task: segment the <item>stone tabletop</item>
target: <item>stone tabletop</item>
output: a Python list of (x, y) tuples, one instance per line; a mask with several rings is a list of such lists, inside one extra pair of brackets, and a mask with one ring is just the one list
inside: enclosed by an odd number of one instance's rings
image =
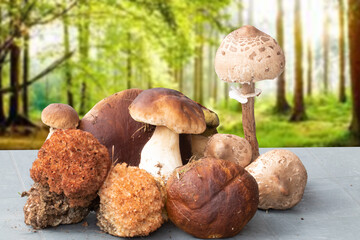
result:
[[(308, 182), (303, 199), (299, 204), (290, 210), (282, 211), (271, 210), (267, 211), (258, 210), (254, 217), (234, 239), (360, 239), (360, 147), (352, 148), (287, 148), (300, 157), (308, 172)], [(35, 231), (24, 223), (23, 207), (27, 198), (21, 198), (20, 193), (31, 188), (32, 181), (29, 175), (29, 170), (37, 155), (37, 151), (23, 150), (25, 151), (0, 151), (0, 239), (27, 239), (77, 239), (120, 239), (104, 233), (96, 226), (96, 216), (92, 212), (82, 223), (71, 225), (63, 225), (58, 227)], [(161, 228), (144, 239), (190, 239), (193, 238), (170, 223), (166, 223)], [(260, 149), (261, 154), (272, 149)]]

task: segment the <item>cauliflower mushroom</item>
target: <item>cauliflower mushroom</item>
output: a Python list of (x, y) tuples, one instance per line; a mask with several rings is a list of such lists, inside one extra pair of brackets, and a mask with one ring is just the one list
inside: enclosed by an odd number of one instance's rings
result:
[(229, 96), (234, 99), (242, 103), (242, 121), (245, 138), (248, 140), (252, 147), (253, 161), (259, 156), (259, 149), (256, 137), (256, 130), (254, 112), (254, 97), (260, 95), (261, 90), (255, 88), (255, 82), (268, 79), (273, 79), (280, 75), (283, 71), (285, 66), (285, 57), (283, 52), (276, 40), (252, 26), (246, 25), (232, 32), (225, 37), (216, 53), (215, 60), (215, 70), (219, 78), (224, 81), (235, 84), (240, 82), (241, 88), (230, 86)]
[(123, 237), (146, 236), (160, 227), (165, 220), (164, 209), (166, 194), (163, 186), (158, 183), (153, 176), (144, 170), (137, 167), (132, 167), (122, 163), (114, 166), (110, 172), (108, 177), (99, 191), (100, 201), (100, 207), (97, 216), (98, 221), (97, 225), (104, 231), (116, 236)]
[(253, 162), (245, 168), (257, 181), (259, 188), (259, 204), (258, 208), (263, 209), (287, 209), (291, 208), (300, 202), (304, 193), (307, 181), (307, 171), (299, 158), (295, 154), (288, 150), (276, 149), (277, 150), (272, 150), (261, 155)]
[(101, 145), (93, 135), (84, 131), (76, 129), (69, 129), (67, 130), (57, 130), (52, 135), (42, 146), (38, 153), (38, 157), (33, 163), (30, 173), (31, 178), (44, 186), (48, 185), (51, 192), (58, 194), (64, 194), (68, 199), (70, 207), (78, 206), (83, 207), (88, 207), (97, 196), (97, 192), (104, 181), (111, 166), (111, 160), (105, 146)]
[(203, 112), (200, 106), (195, 102), (188, 98), (183, 94), (175, 90), (163, 88), (155, 88), (146, 90), (139, 94), (129, 107), (130, 115), (137, 121), (153, 125), (157, 125), (154, 134), (144, 147), (141, 153), (141, 158), (139, 168), (145, 169), (150, 173), (157, 177), (167, 178), (175, 168), (182, 165), (179, 146), (179, 134), (185, 133), (188, 134), (199, 134), (205, 131), (206, 125)]
[(77, 112), (70, 105), (59, 103), (53, 103), (44, 108), (41, 115), (41, 119), (43, 123), (50, 127), (49, 133), (46, 139), (49, 139), (54, 131), (57, 129), (76, 129), (79, 123), (79, 117)]

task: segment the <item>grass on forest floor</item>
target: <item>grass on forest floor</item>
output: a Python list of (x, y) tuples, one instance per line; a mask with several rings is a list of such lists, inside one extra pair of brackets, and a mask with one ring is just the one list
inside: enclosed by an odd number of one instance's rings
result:
[[(309, 147), (332, 146), (360, 146), (360, 139), (356, 139), (351, 136), (348, 130), (351, 117), (351, 103), (347, 102), (343, 104), (338, 102), (335, 96), (330, 95), (325, 97), (316, 97), (306, 99), (306, 106), (307, 120), (300, 122), (288, 122), (291, 112), (281, 115), (274, 112), (274, 99), (270, 98), (260, 97), (256, 99), (255, 108), (255, 113), (257, 136), (260, 147)], [(7, 134), (0, 136), (0, 149), (39, 149), (42, 145), (48, 133), (47, 128), (42, 128), (41, 130), (32, 134), (25, 136), (17, 134)], [(243, 136), (241, 114), (238, 109), (238, 103), (232, 99), (227, 108), (218, 107), (213, 109), (217, 112), (220, 119), (220, 126), (217, 130), (221, 133), (228, 133)], [(41, 124), (39, 120), (40, 112), (31, 112), (31, 119), (40, 126)]]
[[(351, 102), (339, 103), (335, 96), (330, 95), (325, 97), (310, 98), (306, 100), (306, 108), (307, 120), (299, 122), (289, 122), (291, 111), (289, 113), (282, 115), (274, 112), (274, 99), (258, 98), (255, 104), (255, 113), (257, 137), (260, 147), (310, 147), (333, 146), (360, 146), (360, 140), (352, 137), (348, 129), (351, 118)], [(214, 109), (219, 116), (221, 125), (218, 129), (219, 132), (224, 133), (236, 134), (243, 137), (241, 114), (238, 109), (238, 104), (234, 101), (230, 101), (230, 106), (226, 109)]]

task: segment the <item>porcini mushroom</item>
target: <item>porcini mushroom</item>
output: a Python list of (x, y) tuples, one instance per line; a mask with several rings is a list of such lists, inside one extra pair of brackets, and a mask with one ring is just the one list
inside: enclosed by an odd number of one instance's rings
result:
[(198, 238), (225, 238), (234, 236), (239, 233), (244, 226), (249, 222), (256, 212), (259, 199), (258, 187), (254, 178), (246, 171), (236, 163), (229, 161), (208, 157), (187, 164), (174, 170), (173, 174), (170, 176), (166, 185), (167, 195), (166, 209), (170, 220), (178, 227), (190, 234)]
[(41, 119), (43, 123), (50, 127), (49, 133), (47, 137), (47, 139), (49, 139), (55, 129), (76, 129), (79, 123), (79, 118), (78, 114), (70, 105), (59, 103), (53, 103), (44, 108), (41, 115)]
[(130, 116), (128, 108), (133, 101), (142, 91), (141, 89), (128, 89), (114, 94), (98, 102), (81, 120), (79, 129), (92, 133), (99, 141), (102, 144), (106, 146), (113, 161), (124, 162), (132, 166), (138, 166), (140, 161), (140, 154), (143, 147), (151, 137), (154, 131), (154, 127), (148, 126), (142, 123), (136, 121)]
[(209, 140), (205, 148), (204, 155), (206, 157), (212, 157), (232, 161), (238, 164), (242, 167), (245, 167), (251, 162), (252, 154), (251, 146), (247, 140), (238, 136), (230, 134), (214, 134)]
[(261, 155), (253, 162), (245, 168), (256, 180), (259, 187), (259, 204), (258, 208), (263, 209), (286, 209), (291, 208), (300, 202), (304, 193), (307, 181), (307, 171), (299, 158), (295, 154), (288, 150), (275, 149), (277, 150), (272, 150)]
[(259, 155), (259, 149), (256, 134), (256, 130), (254, 112), (254, 97), (260, 94), (261, 90), (255, 88), (255, 82), (268, 79), (273, 79), (280, 75), (283, 71), (285, 66), (285, 57), (281, 48), (273, 38), (252, 26), (246, 25), (232, 32), (225, 37), (216, 53), (215, 60), (215, 70), (219, 78), (225, 82), (234, 83), (240, 83), (241, 88), (230, 86), (229, 96), (242, 103), (242, 121), (245, 138), (248, 140), (252, 147), (253, 155), (252, 160), (255, 160)]
[(167, 178), (175, 168), (182, 165), (179, 147), (179, 134), (185, 133), (188, 134), (198, 134), (204, 132), (206, 128), (206, 124), (204, 119), (204, 115), (198, 104), (179, 92), (175, 90), (163, 88), (154, 88), (146, 90), (139, 94), (129, 107), (130, 115), (137, 121), (157, 126), (156, 127), (154, 134), (144, 147), (141, 153), (141, 158), (139, 167), (146, 170), (157, 177)]

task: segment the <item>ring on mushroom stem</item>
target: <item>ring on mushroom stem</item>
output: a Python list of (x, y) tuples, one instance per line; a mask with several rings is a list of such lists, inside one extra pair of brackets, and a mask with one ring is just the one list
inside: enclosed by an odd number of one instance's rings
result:
[(245, 138), (248, 140), (252, 147), (253, 153), (252, 160), (255, 160), (259, 155), (259, 149), (256, 137), (256, 132), (254, 112), (254, 97), (259, 95), (261, 91), (255, 88), (255, 82), (278, 77), (283, 72), (285, 65), (285, 57), (283, 52), (276, 40), (252, 26), (246, 25), (232, 32), (225, 37), (216, 53), (215, 60), (215, 70), (219, 78), (225, 82), (241, 84), (241, 88), (237, 87), (230, 87), (229, 96), (242, 103), (242, 119)]

